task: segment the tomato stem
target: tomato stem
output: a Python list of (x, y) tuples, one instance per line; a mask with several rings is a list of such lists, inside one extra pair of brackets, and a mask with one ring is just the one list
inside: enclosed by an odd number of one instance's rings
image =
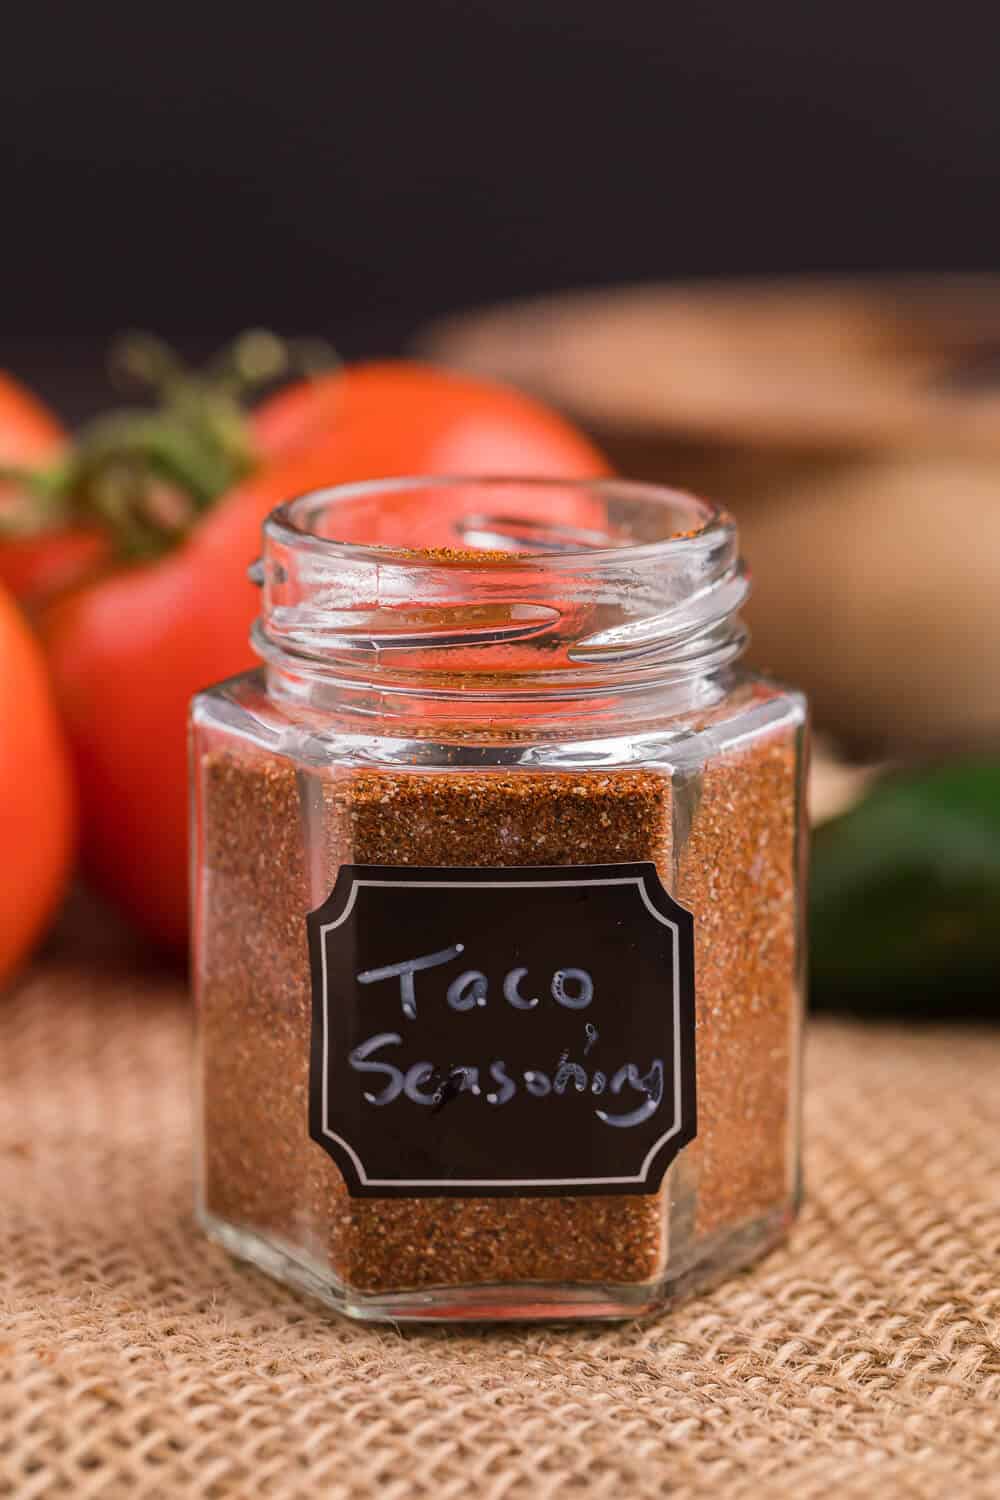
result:
[(130, 333), (117, 342), (110, 356), (113, 376), (153, 391), (155, 405), (108, 412), (81, 429), (68, 453), (54, 465), (36, 470), (0, 465), (0, 481), (18, 486), (17, 500), (0, 510), (0, 535), (31, 534), (73, 523), (99, 526), (112, 538), (117, 555), (129, 559), (154, 557), (176, 545), (204, 511), (256, 466), (257, 458), (245, 405), (252, 392), (278, 379), (329, 369), (337, 357), (322, 343), (283, 340), (263, 329), (242, 334), (202, 372), (191, 371), (166, 343), (147, 333)]
[(0, 464), (0, 484), (15, 487), (15, 496), (0, 505), (0, 537), (22, 537), (35, 535), (65, 523), (68, 512), (64, 491), (66, 465), (62, 461), (43, 469), (30, 469), (22, 466)]

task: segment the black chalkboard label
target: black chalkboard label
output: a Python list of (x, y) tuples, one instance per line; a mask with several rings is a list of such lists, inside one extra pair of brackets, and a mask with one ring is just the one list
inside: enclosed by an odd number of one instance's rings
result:
[(693, 919), (665, 890), (651, 862), (616, 865), (514, 868), (406, 868), (345, 864), (327, 901), (308, 916), (313, 992), (309, 1133), (337, 1162), (352, 1194), (360, 1196), (469, 1196), (646, 1193), (657, 1190), (667, 1165), (696, 1132)]

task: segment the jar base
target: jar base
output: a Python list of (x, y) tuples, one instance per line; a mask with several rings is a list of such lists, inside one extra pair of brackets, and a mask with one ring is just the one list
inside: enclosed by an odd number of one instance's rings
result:
[(799, 1206), (794, 1200), (740, 1227), (704, 1239), (686, 1261), (655, 1281), (640, 1284), (528, 1283), (428, 1287), (420, 1290), (364, 1293), (347, 1286), (328, 1268), (271, 1236), (223, 1221), (201, 1207), (197, 1219), (208, 1237), (236, 1258), (255, 1266), (275, 1279), (316, 1298), (340, 1314), (359, 1321), (423, 1323), (477, 1323), (559, 1321), (619, 1321), (650, 1316), (693, 1292), (704, 1290), (766, 1254), (784, 1239)]

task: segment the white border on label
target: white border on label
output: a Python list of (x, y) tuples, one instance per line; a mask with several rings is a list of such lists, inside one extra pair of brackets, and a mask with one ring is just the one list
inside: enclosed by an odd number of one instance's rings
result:
[[(612, 1186), (646, 1182), (651, 1165), (658, 1152), (682, 1127), (680, 1017), (679, 926), (659, 911), (650, 900), (642, 876), (566, 880), (395, 880), (355, 878), (344, 910), (335, 920), (320, 927), (321, 967), (324, 1000), (322, 1016), (323, 1040), (322, 1133), (340, 1145), (354, 1163), (360, 1182), (367, 1187), (418, 1188), (553, 1187)], [(329, 1045), (327, 967), (327, 934), (343, 923), (352, 912), (359, 887), (456, 889), (460, 888), (499, 889), (631, 885), (637, 885), (644, 904), (656, 919), (671, 929), (673, 953), (673, 1062), (675, 1111), (673, 1123), (648, 1151), (639, 1174), (628, 1176), (561, 1178), (439, 1179), (369, 1178), (358, 1154), (343, 1137), (328, 1128)]]

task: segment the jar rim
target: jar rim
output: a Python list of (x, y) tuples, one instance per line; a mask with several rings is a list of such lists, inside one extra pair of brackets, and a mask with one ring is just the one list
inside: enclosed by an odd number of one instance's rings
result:
[[(409, 568), (463, 570), (537, 568), (541, 561), (549, 569), (576, 568), (583, 562), (594, 564), (651, 560), (716, 543), (727, 533), (735, 536), (736, 524), (726, 508), (689, 492), (666, 485), (615, 477), (586, 478), (511, 474), (478, 476), (448, 474), (399, 476), (333, 484), (295, 495), (272, 510), (264, 522), (266, 537), (323, 558), (405, 564)], [(555, 538), (542, 545), (513, 547), (495, 546), (411, 547), (375, 541), (335, 538), (315, 530), (315, 513), (346, 502), (437, 489), (478, 490), (486, 498), (491, 491), (516, 489), (534, 493), (577, 491), (596, 498), (616, 497), (661, 507), (665, 514), (671, 509), (692, 523), (685, 527), (674, 526), (659, 537), (638, 541), (618, 540), (607, 534), (563, 526), (549, 528)]]

